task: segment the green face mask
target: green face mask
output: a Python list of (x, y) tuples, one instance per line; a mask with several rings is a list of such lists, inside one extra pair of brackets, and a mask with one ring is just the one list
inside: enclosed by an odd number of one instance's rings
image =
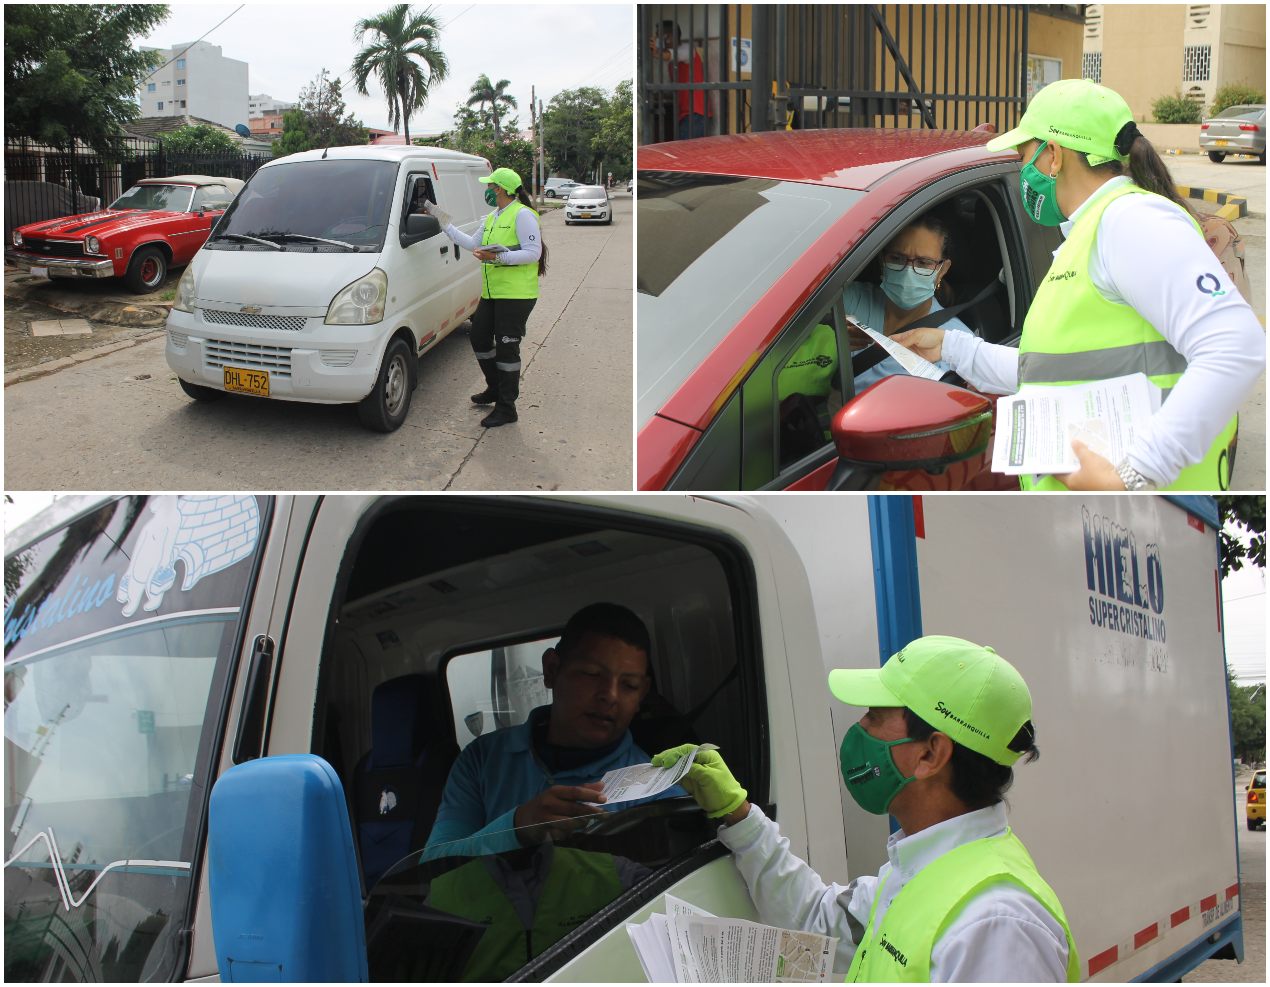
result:
[(849, 729), (840, 747), (840, 769), (849, 793), (860, 807), (869, 813), (881, 815), (885, 813), (895, 796), (913, 779), (904, 777), (894, 763), (890, 748), (900, 744), (911, 742), (913, 738), (904, 738), (893, 741), (884, 741), (871, 737), (858, 722)]
[(484, 192), (484, 199), (487, 204), (492, 207), (497, 206), (497, 199), (495, 189), (491, 186), (487, 186)]
[(1058, 208), (1056, 193), (1056, 178), (1045, 175), (1035, 167), (1035, 162), (1048, 143), (1042, 142), (1033, 156), (1022, 168), (1020, 174), (1020, 189), (1025, 211), (1032, 220), (1043, 226), (1052, 227), (1060, 225), (1066, 219)]

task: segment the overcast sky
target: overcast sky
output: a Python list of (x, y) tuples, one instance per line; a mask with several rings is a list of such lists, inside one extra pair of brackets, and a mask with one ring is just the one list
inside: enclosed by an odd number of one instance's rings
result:
[[(634, 6), (601, 0), (583, 5), (470, 3), (432, 6), (442, 24), (440, 44), (449, 61), (449, 79), (432, 89), (426, 106), (410, 119), (411, 133), (436, 133), (451, 127), (456, 106), (467, 98), (471, 86), (482, 72), (495, 81), (509, 79), (522, 130), (529, 128), (531, 85), (545, 107), (556, 93), (589, 85), (608, 90), (634, 74)], [(356, 21), (392, 7), (390, 0), (352, 5), (297, 2), (226, 4), (172, 3), (169, 18), (139, 44), (164, 49), (200, 39), (221, 47), (222, 56), (248, 62), (249, 92), (292, 102), (323, 66), (341, 78), (346, 106), (368, 127), (390, 129), (383, 93), (372, 80), (369, 98), (357, 95), (349, 70), (359, 45), (353, 40)]]

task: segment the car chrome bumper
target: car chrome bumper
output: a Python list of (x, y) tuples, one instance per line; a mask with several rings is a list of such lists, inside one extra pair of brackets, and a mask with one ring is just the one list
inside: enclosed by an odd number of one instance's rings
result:
[(98, 278), (113, 277), (115, 274), (113, 262), (108, 259), (97, 260), (74, 258), (42, 257), (13, 249), (5, 249), (5, 260), (28, 272), (34, 268), (46, 268), (49, 277), (84, 278)]

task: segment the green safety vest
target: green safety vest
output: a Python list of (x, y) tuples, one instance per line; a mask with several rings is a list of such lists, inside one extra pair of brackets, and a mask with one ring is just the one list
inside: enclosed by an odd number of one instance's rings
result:
[[(955, 848), (923, 867), (892, 901), (879, 927), (875, 921), (878, 900), (882, 897), (885, 879), (877, 887), (867, 926), (846, 978), (847, 982), (929, 982), (932, 948), (973, 897), (992, 885), (1009, 882), (1018, 885), (1038, 900), (1062, 927), (1068, 944), (1067, 981), (1080, 981), (1080, 963), (1074, 941), (1058, 897), (1040, 875), (1026, 849), (1009, 828), (1003, 835), (973, 841)], [(999, 980), (1010, 980), (1010, 971), (1002, 970)]]
[(612, 855), (553, 846), (550, 870), (537, 905), (532, 927), (526, 928), (501, 887), (491, 875), (483, 859), (475, 859), (431, 881), (428, 905), (488, 926), (461, 976), (467, 982), (501, 981), (569, 933), (623, 893)]
[[(1073, 225), (1069, 235), (1060, 248), (1025, 318), (1020, 344), (1019, 383), (1064, 386), (1142, 372), (1168, 395), (1186, 368), (1186, 361), (1156, 329), (1130, 306), (1105, 299), (1095, 287), (1088, 272), (1100, 218), (1110, 202), (1129, 194), (1154, 195), (1130, 183), (1104, 193)], [(1229, 489), (1230, 472), (1229, 451), (1237, 432), (1237, 415), (1224, 426), (1201, 462), (1185, 468), (1165, 490), (1213, 491)], [(1057, 478), (1022, 476), (1020, 482), (1024, 490), (1067, 490)]]
[(801, 393), (813, 398), (826, 398), (834, 385), (838, 362), (838, 348), (836, 334), (831, 326), (819, 323), (792, 354), (777, 376), (777, 400), (782, 400), (794, 393)]
[[(507, 298), (525, 299), (538, 297), (538, 265), (534, 263), (510, 265), (502, 265), (495, 263), (484, 263), (483, 268), (482, 297), (489, 299)], [(511, 249), (521, 249), (516, 232), (516, 215), (526, 206), (515, 200), (497, 214), (491, 213), (485, 218), (482, 245), (499, 244)]]

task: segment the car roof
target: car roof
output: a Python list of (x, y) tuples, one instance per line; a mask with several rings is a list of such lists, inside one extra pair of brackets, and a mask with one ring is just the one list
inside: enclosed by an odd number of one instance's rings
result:
[(847, 128), (809, 131), (778, 131), (731, 135), (645, 145), (638, 150), (638, 166), (641, 171), (685, 172), (802, 182), (849, 189), (865, 189), (886, 176), (916, 161), (950, 151), (981, 150), (984, 163), (1003, 160), (1006, 155), (984, 151), (983, 145), (995, 135), (987, 130), (961, 131), (913, 129)]
[(181, 175), (163, 178), (146, 178), (138, 180), (135, 184), (140, 185), (173, 184), (180, 184), (202, 186), (214, 184), (222, 184), (234, 190), (240, 190), (244, 184), (242, 180), (226, 177), (219, 177), (200, 175)]
[(284, 162), (306, 161), (328, 159), (360, 159), (399, 162), (408, 158), (422, 158), (439, 161), (445, 160), (478, 164), (488, 168), (489, 164), (487, 160), (479, 156), (443, 148), (427, 147), (412, 145), (357, 145), (335, 147), (298, 152), (266, 163), (263, 167), (271, 167)]

